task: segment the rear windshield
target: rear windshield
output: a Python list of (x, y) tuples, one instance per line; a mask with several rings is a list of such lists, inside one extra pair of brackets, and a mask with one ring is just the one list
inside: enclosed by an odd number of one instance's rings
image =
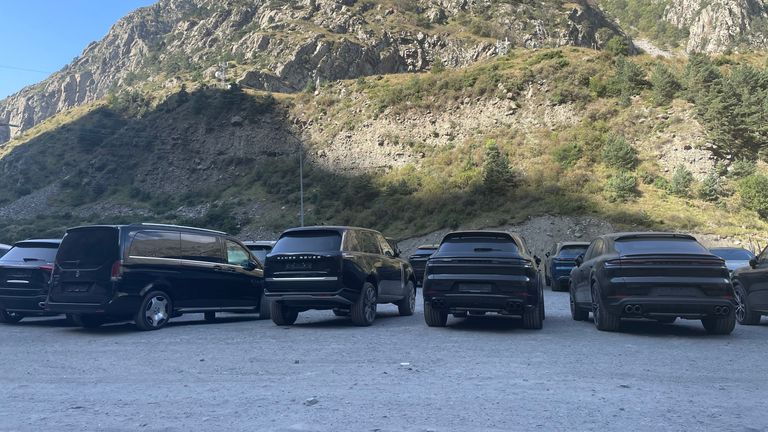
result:
[(261, 246), (251, 245), (247, 246), (255, 257), (263, 264), (267, 254), (272, 250), (272, 246)]
[(299, 232), (289, 233), (280, 238), (273, 248), (271, 253), (319, 252), (335, 252), (341, 250), (341, 236), (338, 232), (321, 231), (319, 232)]
[(565, 246), (561, 248), (558, 254), (558, 257), (565, 258), (575, 258), (582, 254), (586, 252), (588, 245), (583, 246)]
[(723, 259), (728, 260), (736, 260), (747, 261), (753, 258), (755, 256), (750, 252), (743, 249), (720, 249), (710, 251), (715, 255)]
[(435, 247), (419, 247), (416, 252), (419, 253), (432, 253), (438, 249)]
[(65, 235), (56, 258), (57, 264), (63, 268), (93, 268), (112, 263), (119, 258), (118, 229), (105, 227), (103, 228), (89, 228), (72, 230)]
[(58, 246), (53, 244), (32, 243), (30, 244), (21, 244), (14, 247), (3, 256), (0, 258), (0, 262), (41, 262), (52, 263), (55, 258)]
[(651, 237), (649, 238), (633, 238), (615, 241), (615, 246), (618, 252), (622, 255), (647, 254), (703, 254), (707, 255), (711, 253), (695, 240), (680, 238), (657, 238)]
[(473, 238), (469, 238), (451, 239), (446, 241), (440, 246), (439, 251), (441, 254), (470, 253), (480, 253), (499, 252), (519, 254), (519, 250), (514, 241), (507, 239), (499, 239), (483, 237)]

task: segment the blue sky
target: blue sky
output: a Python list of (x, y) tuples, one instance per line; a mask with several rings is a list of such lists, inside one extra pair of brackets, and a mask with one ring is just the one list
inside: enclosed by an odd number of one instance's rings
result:
[(39, 82), (68, 63), (82, 52), (88, 43), (102, 38), (117, 20), (136, 8), (153, 4), (157, 0), (0, 0), (0, 99), (14, 93), (27, 85)]

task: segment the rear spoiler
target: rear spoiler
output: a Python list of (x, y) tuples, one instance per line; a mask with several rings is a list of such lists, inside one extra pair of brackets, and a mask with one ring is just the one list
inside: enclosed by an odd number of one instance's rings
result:
[(441, 242), (441, 244), (447, 241), (465, 239), (488, 239), (507, 240), (517, 243), (511, 234), (505, 232), (487, 231), (464, 231), (462, 232), (453, 232), (445, 235)]
[(618, 241), (631, 239), (654, 238), (676, 238), (692, 240), (697, 241), (697, 239), (689, 234), (667, 233), (636, 233), (632, 234), (622, 235), (615, 238), (615, 241)]

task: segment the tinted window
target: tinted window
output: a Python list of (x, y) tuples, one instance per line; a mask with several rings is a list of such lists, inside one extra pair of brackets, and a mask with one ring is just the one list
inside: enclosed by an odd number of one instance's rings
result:
[(189, 234), (181, 233), (181, 259), (217, 263), (225, 263), (226, 261), (222, 245), (218, 237), (210, 235), (196, 234)]
[(364, 231), (357, 231), (357, 237), (361, 252), (375, 254), (381, 254), (382, 252), (379, 245), (379, 241), (376, 234), (372, 232)]
[(318, 252), (335, 252), (340, 250), (341, 244), (341, 236), (338, 232), (332, 231), (307, 231), (305, 232), (294, 232), (288, 233), (281, 237), (273, 248), (272, 253)]
[(586, 252), (588, 246), (565, 246), (560, 249), (558, 256), (561, 258), (570, 258), (572, 259)]
[(361, 250), (358, 240), (357, 231), (347, 231), (344, 236), (344, 244), (345, 242), (344, 250), (348, 252), (360, 252)]
[(718, 249), (710, 251), (715, 255), (723, 259), (728, 260), (738, 260), (747, 261), (753, 258), (753, 254), (747, 250), (741, 249)]
[(110, 265), (119, 259), (119, 245), (118, 236), (119, 232), (118, 228), (100, 227), (70, 230), (65, 236), (56, 257), (57, 263), (61, 268), (95, 268), (106, 264)]
[(263, 264), (267, 254), (272, 250), (272, 246), (256, 246), (252, 245), (248, 247), (254, 256)]
[(250, 261), (250, 253), (238, 244), (230, 240), (227, 240), (226, 243), (227, 259), (227, 263), (233, 265), (246, 266)]
[(447, 253), (451, 254), (458, 253), (478, 253), (499, 252), (519, 254), (519, 250), (516, 244), (511, 240), (488, 238), (463, 238), (459, 239), (453, 239), (446, 241), (440, 246), (439, 251), (442, 254)]
[(598, 244), (598, 242), (602, 242), (599, 239), (592, 242), (585, 253), (584, 260), (585, 261), (587, 261), (595, 257), (597, 255), (595, 254)]
[(382, 253), (386, 255), (388, 251), (391, 256), (394, 256), (394, 249), (392, 245), (386, 239), (386, 238), (379, 234), (380, 235), (376, 235), (377, 239), (378, 239), (381, 252)]
[(173, 232), (151, 231), (143, 231), (135, 233), (130, 248), (130, 257), (141, 257), (178, 259), (180, 255), (180, 234)]
[(36, 243), (31, 244), (24, 244), (15, 246), (0, 259), (0, 262), (45, 262), (50, 263), (54, 261), (58, 247), (58, 245), (48, 245)]
[(657, 238), (652, 237), (648, 238), (634, 238), (615, 241), (617, 251), (622, 255), (643, 254), (709, 254), (709, 251), (695, 240), (679, 238)]

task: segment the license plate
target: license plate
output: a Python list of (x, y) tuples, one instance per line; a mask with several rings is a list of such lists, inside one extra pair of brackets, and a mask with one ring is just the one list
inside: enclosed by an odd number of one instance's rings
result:
[(64, 286), (64, 291), (67, 292), (75, 292), (79, 293), (84, 292), (88, 292), (90, 287), (90, 285), (84, 284), (67, 284), (65, 285)]
[(459, 292), (478, 293), (488, 293), (492, 292), (492, 284), (459, 284)]
[(311, 269), (311, 264), (309, 263), (290, 263), (286, 264), (286, 269), (289, 270), (306, 270)]
[(668, 296), (689, 297), (693, 297), (700, 296), (701, 292), (699, 289), (690, 287), (682, 287), (678, 288), (670, 287), (665, 287), (663, 288), (657, 288), (653, 290), (653, 295), (660, 296)]

